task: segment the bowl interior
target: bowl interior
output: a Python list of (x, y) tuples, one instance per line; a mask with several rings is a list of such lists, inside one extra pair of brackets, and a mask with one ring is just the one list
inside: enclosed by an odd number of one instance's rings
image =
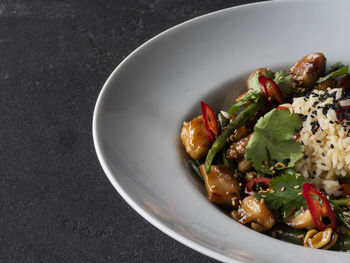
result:
[(180, 129), (184, 120), (189, 120), (200, 113), (199, 101), (204, 100), (217, 110), (227, 107), (244, 88), (245, 80), (251, 71), (259, 67), (269, 67), (273, 69), (287, 69), (305, 54), (317, 51), (323, 52), (328, 59), (328, 65), (340, 60), (350, 64), (350, 37), (348, 33), (350, 1), (323, 1), (282, 1), (253, 4), (224, 10), (192, 20), (165, 32), (140, 47), (118, 66), (104, 85), (96, 105), (93, 124), (94, 142), (99, 159), (107, 176), (126, 201), (155, 226), (181, 242), (203, 253), (223, 261), (266, 262), (304, 262), (308, 260), (319, 260), (323, 262), (333, 262), (336, 256), (338, 262), (349, 261), (350, 257), (345, 253), (309, 249), (278, 241), (240, 225), (206, 200), (205, 191), (200, 183), (186, 167), (186, 157), (179, 138)]

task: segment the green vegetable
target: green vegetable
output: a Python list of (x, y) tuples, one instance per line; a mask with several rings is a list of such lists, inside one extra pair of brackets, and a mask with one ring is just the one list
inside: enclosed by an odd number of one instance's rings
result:
[(344, 210), (341, 206), (341, 202), (338, 201), (340, 200), (329, 200), (332, 208), (336, 216), (338, 221), (339, 221), (343, 224), (350, 230), (350, 215), (349, 211)]
[[(250, 80), (248, 84), (249, 89), (247, 95), (243, 97), (240, 101), (232, 105), (228, 112), (232, 114), (238, 112), (243, 105), (249, 102), (257, 102), (258, 98), (261, 93), (260, 85), (258, 79), (260, 75), (259, 73), (255, 73), (251, 79)], [(271, 78), (279, 87), (284, 97), (286, 97), (290, 94), (292, 90), (292, 85), (291, 87), (290, 83), (292, 76), (287, 72), (283, 70), (279, 71), (275, 73), (268, 69), (264, 75), (267, 77)]]
[(348, 205), (350, 202), (350, 197), (346, 198), (336, 199), (330, 200), (333, 201), (331, 202), (340, 206), (348, 206)]
[(230, 109), (227, 111), (231, 114), (234, 114), (240, 110), (243, 105), (251, 101), (255, 103), (256, 103), (259, 98), (259, 97), (261, 94), (261, 92), (256, 90), (249, 90), (247, 94), (238, 102), (232, 105)]
[(266, 114), (264, 117), (260, 118), (254, 128), (254, 132), (249, 141), (245, 151), (245, 157), (247, 160), (251, 160), (255, 169), (266, 174), (274, 174), (274, 170), (268, 169), (280, 161), (286, 165), (281, 167), (276, 166), (276, 171), (288, 167), (293, 167), (296, 161), (297, 161), (303, 156), (304, 146), (291, 137), (300, 130), (302, 126), (302, 121), (298, 115), (290, 112), (289, 110), (283, 109), (278, 111), (274, 109)]
[(320, 83), (329, 79), (332, 78), (338, 77), (346, 74), (349, 72), (349, 66), (347, 65), (348, 66), (344, 66), (337, 70), (332, 72), (324, 77), (322, 77), (316, 82), (319, 83)]
[(188, 164), (194, 172), (203, 183), (204, 181), (204, 180), (201, 174), (199, 169), (200, 163), (197, 161), (191, 159), (191, 160), (188, 161)]
[(287, 169), (282, 172), (281, 176), (277, 176), (272, 179), (270, 183), (270, 188), (273, 189), (273, 192), (265, 192), (259, 193), (255, 196), (258, 200), (263, 199), (265, 200), (266, 204), (270, 209), (280, 211), (284, 218), (289, 217), (293, 211), (299, 210), (303, 206), (305, 209), (307, 206), (303, 195), (297, 193), (302, 193), (302, 186), (306, 181), (301, 175), (297, 176), (297, 173), (292, 169)]
[(237, 116), (218, 137), (213, 144), (206, 157), (205, 164), (205, 168), (208, 173), (210, 172), (210, 168), (213, 161), (217, 153), (219, 153), (225, 146), (230, 135), (234, 133), (234, 131), (242, 126), (253, 116), (265, 105), (265, 100), (262, 94), (260, 92), (257, 102), (251, 104), (246, 108), (239, 114)]
[(279, 87), (285, 99), (290, 95), (293, 89), (291, 85), (291, 81), (292, 77), (287, 71), (283, 70), (279, 71), (278, 70), (275, 74), (274, 81)]
[[(260, 85), (258, 79), (260, 75), (259, 73), (255, 73), (249, 81), (248, 84), (249, 89), (247, 95), (246, 95), (238, 102), (232, 105), (228, 112), (232, 114), (233, 114), (239, 111), (242, 106), (248, 102), (252, 102), (256, 103), (259, 99), (262, 93), (261, 92)], [(274, 73), (269, 70), (268, 69), (264, 75), (268, 77), (273, 79), (274, 77)]]
[(271, 233), (276, 233), (276, 238), (287, 242), (303, 246), (303, 243), (306, 232), (305, 230), (297, 230), (290, 227), (284, 224), (278, 223), (280, 224), (276, 224), (270, 232)]
[(225, 151), (222, 151), (221, 153), (222, 161), (223, 165), (232, 169), (235, 169), (236, 167), (235, 162), (232, 160), (227, 159), (225, 156)]
[(225, 129), (230, 122), (229, 119), (225, 118), (223, 114), (221, 112), (219, 113), (217, 118), (220, 129), (221, 132)]
[(330, 248), (330, 250), (341, 251), (345, 251), (350, 250), (350, 236), (348, 235), (339, 235), (339, 237), (337, 241), (334, 246)]
[[(275, 233), (277, 239), (285, 241), (291, 243), (303, 246), (304, 242), (304, 239), (306, 235), (307, 231), (294, 229), (286, 225), (279, 223), (274, 226), (272, 230), (270, 230), (270, 234)], [(330, 248), (330, 250), (340, 251), (343, 250), (343, 251), (350, 250), (350, 236), (346, 235), (339, 235), (337, 240), (333, 247)]]
[(331, 66), (330, 71), (329, 73), (340, 69), (340, 68), (344, 67), (343, 63), (340, 61), (337, 62)]

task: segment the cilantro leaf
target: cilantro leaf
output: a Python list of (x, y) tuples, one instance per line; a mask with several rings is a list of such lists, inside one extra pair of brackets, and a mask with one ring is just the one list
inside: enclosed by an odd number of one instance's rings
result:
[(319, 78), (320, 79), (316, 82), (319, 83), (320, 83), (327, 80), (331, 78), (337, 77), (347, 74), (349, 70), (349, 65), (345, 66), (344, 66), (335, 71), (334, 71), (323, 77)]
[[(258, 79), (261, 74), (260, 75), (257, 71), (250, 79), (248, 83), (248, 86), (250, 90), (258, 91), (261, 92), (260, 84), (259, 83)], [(263, 75), (269, 78), (274, 79), (275, 74), (274, 73), (274, 72), (270, 70), (266, 70), (266, 71)]]
[[(245, 104), (250, 101), (254, 102), (258, 102), (257, 101), (261, 92), (260, 85), (258, 81), (258, 77), (261, 75), (259, 73), (255, 73), (249, 81), (248, 85), (249, 89), (247, 95), (246, 95), (239, 101), (231, 106), (227, 113), (234, 114), (239, 111), (241, 107)], [(269, 70), (268, 69), (264, 75), (268, 77), (273, 79), (274, 77), (274, 73)]]
[(302, 193), (302, 185), (307, 181), (301, 176), (295, 176), (298, 174), (292, 169), (282, 171), (281, 176), (274, 177), (270, 183), (270, 188), (274, 191), (268, 192), (259, 192), (254, 196), (259, 200), (263, 198), (270, 209), (280, 211), (285, 218), (289, 216), (294, 211), (299, 210), (303, 205), (306, 209), (307, 206), (303, 195), (297, 193)]
[(292, 77), (288, 72), (284, 70), (281, 70), (276, 72), (273, 80), (279, 87), (284, 97), (285, 97), (289, 96), (292, 91), (291, 81)]
[(298, 115), (290, 112), (289, 110), (280, 110), (278, 111), (274, 109), (266, 114), (264, 117), (260, 118), (254, 128), (254, 132), (249, 141), (245, 151), (245, 157), (247, 160), (251, 160), (255, 169), (266, 174), (274, 174), (269, 168), (278, 162), (282, 162), (286, 166), (276, 168), (277, 170), (289, 167), (293, 167), (296, 161), (300, 159), (303, 156), (304, 146), (291, 137), (302, 128), (302, 121)]
[(234, 114), (239, 111), (242, 106), (250, 101), (257, 102), (257, 101), (259, 97), (258, 94), (259, 96), (260, 91), (253, 90), (249, 90), (246, 96), (245, 96), (239, 101), (231, 106), (231, 107), (228, 111), (228, 113), (233, 114)]
[[(259, 96), (258, 96), (261, 92), (260, 84), (259, 83), (258, 78), (260, 75), (259, 73), (255, 73), (250, 79), (248, 85), (249, 89), (247, 94), (243, 99), (232, 105), (230, 109), (227, 111), (231, 114), (234, 114), (239, 111), (242, 106), (248, 102), (257, 102)], [(290, 85), (292, 76), (287, 72), (283, 70), (279, 71), (278, 70), (275, 74), (274, 72), (270, 70), (265, 70), (267, 71), (263, 74), (267, 77), (272, 79), (279, 87), (284, 97), (286, 97), (290, 94), (292, 90), (292, 86)]]
[(343, 64), (341, 61), (339, 61), (337, 62), (331, 66), (330, 71), (330, 72), (335, 71), (345, 66)]

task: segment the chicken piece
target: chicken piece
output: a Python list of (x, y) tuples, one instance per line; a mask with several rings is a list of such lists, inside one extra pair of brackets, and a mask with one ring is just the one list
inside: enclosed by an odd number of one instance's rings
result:
[(239, 160), (243, 159), (245, 153), (245, 149), (247, 145), (252, 134), (249, 135), (243, 138), (238, 141), (231, 144), (226, 153), (225, 157), (230, 160)]
[(295, 85), (305, 88), (310, 88), (314, 86), (319, 78), (325, 74), (326, 60), (325, 56), (321, 53), (312, 53), (307, 55), (300, 60), (290, 69), (290, 73), (294, 82), (297, 84)]
[(316, 227), (315, 225), (312, 217), (309, 210), (305, 210), (298, 214), (292, 216), (285, 220), (285, 223), (291, 227), (295, 229), (307, 229), (305, 230), (315, 229)]
[(258, 200), (252, 195), (246, 197), (239, 206), (237, 212), (235, 216), (239, 223), (244, 224), (250, 223), (256, 229), (260, 229), (260, 231), (267, 230), (273, 227), (276, 222), (276, 219), (273, 213), (266, 205), (264, 199)]
[(189, 122), (184, 122), (181, 132), (181, 139), (186, 151), (194, 160), (198, 160), (204, 157), (208, 152), (210, 147), (210, 143), (205, 129), (204, 122), (202, 115), (201, 115)]
[(328, 88), (333, 89), (337, 87), (338, 86), (338, 82), (335, 78), (331, 78), (315, 85), (314, 88), (315, 89), (324, 91), (325, 90)]
[(208, 195), (208, 199), (212, 202), (223, 205), (227, 205), (232, 206), (232, 202), (240, 200), (240, 189), (238, 181), (233, 171), (229, 168), (225, 166), (221, 165), (212, 165), (211, 168), (210, 173), (206, 173), (204, 165), (200, 165), (200, 172), (203, 177)]

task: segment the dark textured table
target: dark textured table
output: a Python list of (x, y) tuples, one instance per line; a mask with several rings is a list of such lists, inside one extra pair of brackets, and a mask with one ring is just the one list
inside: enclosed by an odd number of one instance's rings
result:
[(253, 1), (205, 0), (150, 0), (116, 1), (78, 0), (74, 1), (42, 0), (0, 0), (0, 137), (0, 262), (213, 262), (215, 261), (188, 248), (162, 233), (139, 216), (116, 192), (101, 169), (94, 150), (91, 127), (94, 105), (103, 83), (115, 67), (132, 51), (145, 41), (166, 29), (191, 18), (220, 9)]

